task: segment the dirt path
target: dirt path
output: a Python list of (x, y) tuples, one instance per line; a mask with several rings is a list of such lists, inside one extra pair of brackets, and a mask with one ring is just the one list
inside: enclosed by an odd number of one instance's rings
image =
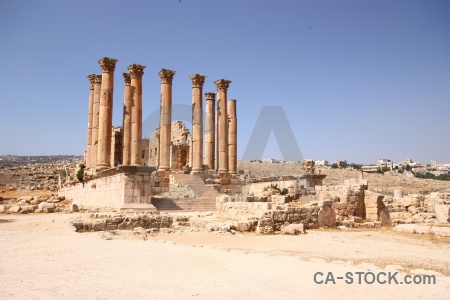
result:
[[(384, 259), (389, 251), (396, 262), (402, 255), (410, 262), (421, 259), (431, 265), (442, 263), (448, 271), (448, 243), (436, 242), (396, 235), (382, 235), (378, 233), (340, 232), (317, 232), (299, 236), (288, 236), (216, 235), (209, 233), (199, 233), (159, 235), (145, 241), (139, 238), (127, 239), (119, 237), (111, 240), (102, 238), (102, 233), (75, 233), (68, 220), (75, 215), (63, 214), (0, 216), (0, 299), (129, 299), (169, 298), (224, 299), (248, 298), (270, 299), (327, 298), (332, 299), (348, 297), (370, 299), (388, 298), (393, 299), (421, 299), (444, 299), (450, 293), (450, 277), (437, 276), (436, 285), (356, 284), (347, 284), (342, 280), (336, 280), (336, 284), (316, 284), (313, 279), (316, 272), (333, 272), (334, 276), (344, 276), (345, 272), (370, 271), (376, 272), (382, 271), (371, 265), (351, 265), (346, 258), (357, 257), (354, 262), (379, 258)], [(319, 258), (330, 260), (337, 257), (343, 260), (326, 263)], [(400, 273), (400, 279), (406, 273)]]

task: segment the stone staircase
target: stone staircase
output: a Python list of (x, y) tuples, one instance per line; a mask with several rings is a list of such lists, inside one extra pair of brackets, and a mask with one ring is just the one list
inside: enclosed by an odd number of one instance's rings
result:
[(180, 174), (170, 174), (169, 192), (152, 198), (152, 204), (156, 207), (158, 211), (173, 211), (177, 210), (188, 211), (211, 211), (215, 210), (216, 202), (216, 198), (219, 194), (213, 186), (214, 185), (206, 185), (203, 179), (196, 175)]

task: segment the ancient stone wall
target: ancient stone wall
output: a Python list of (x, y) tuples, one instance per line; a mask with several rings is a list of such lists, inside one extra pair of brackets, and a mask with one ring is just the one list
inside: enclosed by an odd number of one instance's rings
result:
[(107, 171), (98, 173), (99, 177), (83, 183), (79, 183), (74, 185), (60, 188), (59, 196), (63, 196), (67, 199), (72, 199), (74, 204), (76, 204), (81, 208), (103, 208), (126, 209), (130, 208), (146, 210), (156, 210), (151, 204), (151, 171), (155, 169), (141, 167), (120, 167), (116, 169), (111, 169)]
[(150, 229), (170, 228), (173, 223), (173, 216), (167, 216), (153, 215), (148, 213), (140, 214), (136, 214), (129, 216), (125, 216), (118, 214), (113, 214), (109, 215), (104, 213), (102, 214), (94, 214), (90, 219), (84, 218), (85, 219), (80, 218), (72, 221), (72, 225), (75, 227), (77, 232), (95, 231), (118, 230), (134, 230), (135, 228)]
[[(183, 160), (182, 164), (189, 166), (191, 165), (191, 150), (192, 138), (189, 130), (182, 121), (176, 121), (171, 124), (171, 154), (170, 161), (172, 170), (177, 171), (180, 163), (180, 155), (179, 150), (187, 151), (183, 153)], [(149, 166), (158, 167), (159, 148), (160, 138), (159, 131), (159, 127), (152, 132), (152, 133), (148, 140), (148, 147), (149, 151), (148, 158), (145, 160)]]

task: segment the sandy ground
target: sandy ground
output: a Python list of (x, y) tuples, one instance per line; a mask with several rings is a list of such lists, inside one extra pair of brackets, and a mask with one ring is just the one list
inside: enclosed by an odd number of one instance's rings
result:
[[(309, 231), (307, 235), (291, 236), (220, 235), (202, 232), (148, 236), (146, 242), (140, 234), (132, 238), (119, 235), (100, 233), (76, 233), (69, 221), (76, 214), (32, 214), (28, 215), (0, 215), (0, 299), (147, 299), (151, 298), (206, 299), (296, 299), (301, 298), (324, 299), (340, 299), (350, 297), (354, 299), (447, 299), (450, 292), (450, 276), (437, 275), (435, 285), (419, 285), (368, 283), (358, 284), (358, 275), (354, 272), (395, 272), (393, 264), (401, 265), (407, 273), (400, 271), (397, 278), (399, 282), (415, 268), (439, 271), (444, 274), (450, 274), (450, 245), (448, 240), (426, 236), (418, 237), (379, 231), (343, 232), (335, 231)], [(325, 273), (317, 280), (325, 280), (327, 272), (332, 272), (336, 283), (316, 284), (313, 277), (316, 272)], [(354, 283), (348, 284), (336, 277), (345, 276), (346, 272), (353, 272)]]

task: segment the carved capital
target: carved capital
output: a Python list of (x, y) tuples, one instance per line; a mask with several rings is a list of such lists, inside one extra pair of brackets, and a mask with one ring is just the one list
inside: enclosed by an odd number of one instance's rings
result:
[(115, 70), (115, 66), (118, 61), (117, 59), (113, 59), (105, 57), (104, 57), (97, 62), (99, 63), (102, 70), (102, 72), (114, 72)]
[(172, 83), (173, 77), (176, 72), (177, 71), (171, 70), (163, 69), (158, 73), (161, 79), (161, 83), (173, 84)]
[(232, 81), (230, 80), (220, 79), (215, 81), (214, 82), (215, 86), (216, 84), (217, 91), (224, 91), (226, 92), (229, 87), (229, 86)]
[(146, 66), (144, 66), (137, 64), (133, 64), (128, 67), (128, 68), (130, 76), (134, 79), (139, 79), (143, 77), (144, 71), (143, 71)]
[(199, 74), (195, 74), (188, 77), (192, 80), (192, 87), (197, 87), (201, 88), (204, 84), (206, 76)]
[(91, 74), (87, 76), (87, 77), (90, 82), (90, 89), (94, 89), (94, 86), (96, 74)]
[(102, 75), (95, 75), (95, 83), (100, 83), (101, 85), (102, 79)]
[(212, 92), (208, 92), (203, 95), (205, 95), (205, 99), (208, 100), (213, 100), (214, 102), (216, 94), (217, 93)]
[(131, 85), (131, 77), (129, 73), (125, 73), (125, 72), (123, 73), (124, 83), (126, 85)]

